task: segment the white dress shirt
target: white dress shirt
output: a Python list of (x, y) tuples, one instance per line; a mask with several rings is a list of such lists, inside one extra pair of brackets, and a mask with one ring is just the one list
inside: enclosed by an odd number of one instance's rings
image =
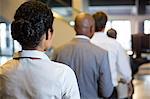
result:
[(82, 35), (76, 35), (75, 38), (80, 38), (90, 40), (90, 38), (86, 36)]
[(73, 71), (66, 65), (59, 63), (54, 62), (49, 60), (49, 58), (42, 52), (34, 50), (24, 50), (21, 52), (17, 54), (19, 55), (14, 55), (14, 59), (7, 62), (7, 63), (0, 67), (0, 99), (80, 99), (80, 97), (77, 83), (75, 75)]
[(119, 43), (114, 39), (107, 37), (108, 36), (104, 33), (98, 32), (96, 32), (92, 38), (91, 41), (92, 43), (108, 51), (109, 59), (110, 67), (112, 78), (112, 82), (114, 86), (117, 86), (118, 84), (118, 82), (120, 79), (121, 78), (127, 81), (128, 82), (130, 82), (131, 78), (132, 80), (131, 73), (131, 68), (129, 63), (129, 59), (125, 51)]

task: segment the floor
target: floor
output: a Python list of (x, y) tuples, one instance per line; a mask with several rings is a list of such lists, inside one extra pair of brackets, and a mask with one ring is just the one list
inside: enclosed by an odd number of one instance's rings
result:
[(142, 64), (144, 65), (140, 66), (138, 73), (135, 75), (135, 79), (133, 80), (134, 90), (133, 99), (150, 99), (150, 63), (146, 64)]

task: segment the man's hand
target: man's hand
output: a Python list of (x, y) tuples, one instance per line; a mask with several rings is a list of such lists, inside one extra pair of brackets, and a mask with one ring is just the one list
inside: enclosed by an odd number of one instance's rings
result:
[(132, 82), (130, 82), (126, 85), (128, 85), (128, 96), (130, 97), (133, 93), (133, 89)]

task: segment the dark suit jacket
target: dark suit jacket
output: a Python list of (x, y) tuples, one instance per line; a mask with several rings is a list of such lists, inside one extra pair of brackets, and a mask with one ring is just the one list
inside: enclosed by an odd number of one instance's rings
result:
[(89, 40), (81, 38), (76, 38), (72, 40), (72, 41), (65, 45), (55, 50), (54, 53), (53, 60), (59, 62), (69, 65), (75, 72), (79, 86), (81, 97), (81, 99), (97, 99), (101, 97), (99, 96), (108, 97), (112, 94), (113, 88), (110, 71), (108, 59), (107, 51), (104, 50), (92, 44)]

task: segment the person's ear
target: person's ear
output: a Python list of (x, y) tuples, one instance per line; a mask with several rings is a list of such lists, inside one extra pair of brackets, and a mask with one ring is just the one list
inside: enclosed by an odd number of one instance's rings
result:
[(53, 32), (52, 34), (51, 29), (48, 29), (48, 32), (46, 33), (46, 37), (44, 41), (45, 41), (44, 45), (45, 45), (44, 51), (45, 49), (45, 51), (51, 47), (53, 38)]
[(90, 26), (90, 37), (91, 39), (94, 34), (95, 30), (94, 26)]
[(94, 32), (93, 31), (93, 26), (90, 26), (90, 33)]
[(52, 39), (53, 34), (51, 29), (48, 29), (47, 38), (47, 40)]

